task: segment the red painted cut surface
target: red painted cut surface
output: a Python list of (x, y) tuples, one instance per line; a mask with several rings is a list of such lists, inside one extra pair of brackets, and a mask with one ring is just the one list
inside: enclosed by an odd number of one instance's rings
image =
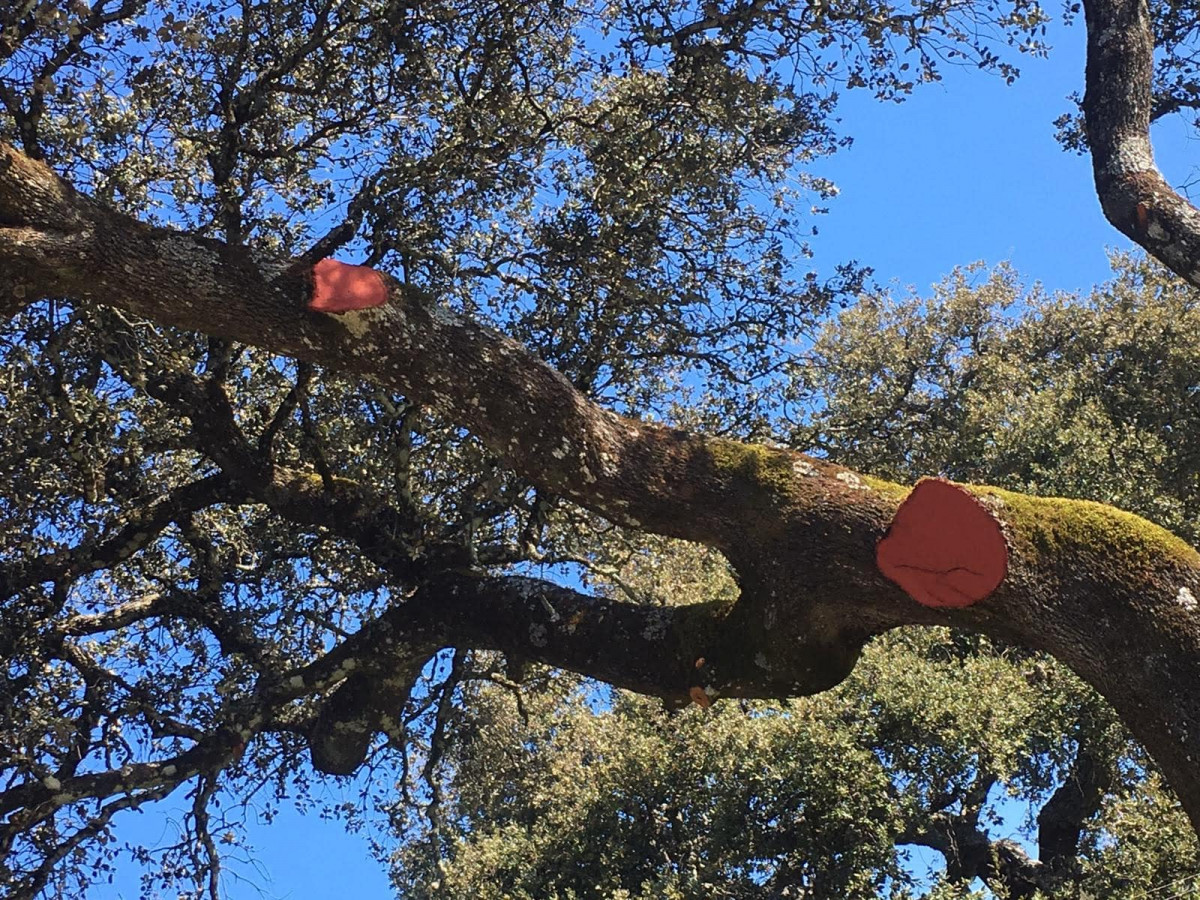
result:
[(947, 481), (928, 478), (918, 483), (899, 508), (886, 535), (877, 545), (877, 563), (883, 574), (902, 588), (917, 602), (930, 607), (967, 607), (985, 598), (999, 586), (1007, 572), (1008, 550), (999, 524), (982, 504), (967, 491)]
[(388, 290), (383, 278), (379, 273), (368, 267), (343, 263), (331, 258), (325, 258), (316, 263), (312, 268), (313, 290), (308, 306), (313, 311), (328, 313), (341, 313), (380, 306), (387, 302)]

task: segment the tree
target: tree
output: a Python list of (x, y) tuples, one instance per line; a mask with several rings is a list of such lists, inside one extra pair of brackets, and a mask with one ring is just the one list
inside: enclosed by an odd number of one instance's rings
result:
[[(593, 690), (563, 676), (530, 678), (520, 694), (502, 678), (465, 677), (458, 688), (468, 697), (449, 717), (436, 765), (444, 812), (430, 820), (419, 803), (396, 803), (405, 840), (393, 868), (404, 895), (477, 896), (931, 897), (968, 895), (977, 876), (999, 897), (1138, 896), (1189, 892), (1197, 868), (1195, 835), (1106, 704), (1045, 656), (959, 632), (897, 632), (871, 643), (851, 675), (837, 688), (799, 702), (728, 704), (677, 716), (626, 693), (597, 705)], [(1117, 279), (1086, 297), (1050, 297), (1022, 290), (1011, 272), (958, 271), (927, 300), (867, 296), (825, 327), (803, 376), (826, 402), (797, 441), (899, 480), (930, 470), (1039, 493), (1113, 499), (1190, 535), (1193, 483), (1194, 292), (1142, 263), (1118, 260)], [(725, 569), (694, 545), (676, 544), (647, 557), (614, 547), (604, 558), (620, 575), (609, 587), (665, 601), (736, 593)], [(906, 844), (929, 848), (946, 860), (933, 887), (914, 881)], [(1028, 809), (1027, 835), (1037, 857), (1010, 838), (1014, 804)]]
[[(1196, 681), (1200, 558), (1160, 526), (1100, 504), (928, 481), (916, 490), (764, 443), (796, 397), (789, 341), (863, 286), (862, 269), (846, 265), (828, 282), (799, 270), (797, 200), (827, 197), (832, 186), (795, 175), (800, 164), (835, 147), (836, 88), (864, 88), (892, 98), (936, 77), (939, 58), (965, 59), (1014, 77), (1004, 42), (1035, 50), (1044, 14), (1036, 5), (620, 5), (450, 3), (416, 7), (374, 0), (304, 0), (54, 3), (25, 0), (0, 11), (0, 308), (11, 320), (6, 333), (0, 631), (6, 660), (0, 850), (16, 897), (97, 874), (85, 843), (106, 836), (113, 815), (189, 783), (195, 803), (181, 858), (217, 881), (212, 801), (221, 782), (298, 778), (301, 753), (323, 774), (351, 774), (366, 764), (378, 735), (403, 748), (414, 721), (456, 695), (425, 685), (426, 663), (443, 649), (502, 652), (514, 676), (532, 660), (675, 702), (817, 694), (847, 679), (869, 638), (905, 624), (954, 626), (1053, 654), (1104, 695), (1159, 766), (1195, 828), (1200, 822)], [(1147, 138), (1151, 117), (1189, 107), (1189, 10), (1101, 0), (1086, 5), (1090, 60), (1081, 112), (1107, 216), (1166, 265), (1194, 284), (1195, 213), (1155, 172)], [(738, 593), (692, 604), (647, 606), (535, 577), (530, 562), (589, 561), (610, 529), (687, 540), (720, 552), (735, 572)], [(993, 585), (964, 587), (961, 571), (980, 560), (942, 560), (902, 590), (880, 570), (875, 553), (905, 500), (908, 522), (950, 506), (992, 540)], [(310, 307), (349, 298), (337, 279), (386, 288), (386, 305), (329, 314)], [(343, 247), (382, 275), (324, 262)], [(674, 403), (701, 380), (706, 392), (687, 412)]]

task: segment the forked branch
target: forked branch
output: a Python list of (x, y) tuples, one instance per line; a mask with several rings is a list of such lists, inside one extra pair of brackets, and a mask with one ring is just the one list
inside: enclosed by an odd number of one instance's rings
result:
[[(414, 641), (505, 649), (634, 688), (659, 692), (694, 677), (702, 688), (733, 695), (813, 693), (836, 684), (851, 670), (865, 639), (906, 623), (959, 625), (1049, 651), (1103, 692), (1155, 757), (1198, 827), (1200, 818), (1200, 557), (1189, 547), (1146, 521), (1097, 504), (1026, 497), (993, 489), (928, 482), (912, 492), (791, 451), (711, 438), (619, 416), (590, 401), (521, 344), (447, 310), (436, 299), (383, 275), (384, 305), (331, 315), (311, 310), (313, 274), (307, 262), (259, 257), (244, 248), (150, 226), (90, 202), (59, 182), (48, 168), (2, 146), (0, 169), (0, 272), (22, 283), (25, 297), (62, 296), (120, 307), (157, 322), (239, 341), (369, 380), (428, 405), (474, 433), (527, 480), (629, 527), (703, 543), (723, 551), (737, 572), (742, 596), (728, 610), (681, 613), (650, 623), (644, 610), (544, 594), (553, 586), (523, 587), (511, 578), (491, 583), (461, 571), (453, 583), (430, 576), (423, 589), (442, 599), (434, 607), (402, 607), (397, 616), (429, 615)], [(543, 598), (554, 612), (543, 623), (529, 616)], [(338, 653), (332, 651), (317, 669), (336, 667)], [(1127, 181), (1134, 164), (1113, 169)], [(456, 590), (469, 604), (445, 602)], [(315, 687), (302, 676), (300, 693)]]

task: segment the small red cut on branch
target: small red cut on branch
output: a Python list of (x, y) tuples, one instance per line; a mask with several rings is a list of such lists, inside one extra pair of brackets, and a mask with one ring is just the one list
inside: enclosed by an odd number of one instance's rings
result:
[(388, 299), (388, 290), (382, 275), (366, 266), (348, 264), (326, 257), (312, 267), (312, 294), (307, 307), (313, 311), (327, 313), (343, 313), (385, 305)]
[(880, 570), (920, 604), (936, 608), (960, 608), (970, 606), (992, 594), (1007, 574), (1008, 550), (999, 523), (975, 497), (963, 488), (941, 479), (927, 479), (918, 483), (899, 508), (886, 535), (877, 545), (876, 556)]

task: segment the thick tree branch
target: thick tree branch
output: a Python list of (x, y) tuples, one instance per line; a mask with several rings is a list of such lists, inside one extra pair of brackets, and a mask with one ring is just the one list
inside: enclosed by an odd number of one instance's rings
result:
[(512, 340), (454, 315), (417, 290), (389, 281), (391, 303), (341, 320), (305, 311), (306, 275), (285, 262), (256, 259), (243, 248), (156, 228), (99, 207), (70, 190), (45, 168), (7, 147), (0, 151), (0, 223), (14, 223), (0, 230), (0, 262), (25, 280), (25, 297), (59, 295), (85, 298), (124, 308), (156, 321), (270, 348), (283, 354), (357, 374), (426, 400), (457, 421), (472, 423), (473, 430), (511, 465), (537, 470), (539, 483), (623, 523), (727, 547), (742, 543), (740, 520), (750, 507), (771, 501), (768, 495), (745, 493), (746, 479), (730, 472), (725, 464), (746, 465), (725, 442), (618, 417), (587, 401), (564, 378)]
[(1099, 810), (1105, 790), (1109, 783), (1109, 775), (1085, 745), (1080, 744), (1073, 764), (1064, 781), (1047, 802), (1038, 815), (1038, 833), (1039, 859), (1049, 870), (1061, 875), (1074, 863), (1078, 854), (1078, 843), (1085, 821)]
[[(934, 849), (945, 855), (948, 874), (953, 880), (967, 882), (978, 877), (1002, 895), (1016, 899), (1032, 897), (1039, 890), (1048, 895), (1058, 890), (1071, 874), (1078, 854), (1078, 842), (1085, 820), (1099, 809), (1106, 775), (1086, 747), (1081, 746), (1066, 778), (1039, 813), (1039, 850), (1037, 859), (1031, 858), (1019, 844), (1007, 839), (992, 840), (978, 819), (989, 789), (995, 784), (995, 777), (980, 778), (967, 797), (962, 798), (963, 809), (959, 812), (935, 808), (929, 818), (910, 827), (899, 839)], [(955, 802), (959, 795), (947, 795), (947, 807)]]
[[(439, 647), (490, 649), (590, 675), (613, 685), (660, 696), (681, 705), (688, 703), (691, 689), (742, 696), (774, 696), (795, 692), (794, 683), (773, 683), (754, 667), (755, 648), (746, 644), (737, 628), (726, 628), (730, 607), (719, 604), (698, 604), (679, 607), (638, 606), (591, 596), (542, 580), (516, 576), (484, 576), (463, 572), (444, 572), (432, 577), (406, 599), (354, 634), (322, 661), (321, 672), (333, 666), (351, 672), (324, 703), (309, 737), (315, 767), (331, 774), (351, 774), (363, 763), (373, 734), (394, 731), (394, 719), (426, 659)], [(300, 678), (313, 678), (313, 669)]]
[[(719, 685), (728, 693), (811, 693), (844, 679), (869, 635), (906, 623), (959, 625), (1049, 651), (1107, 696), (1158, 761), (1193, 819), (1200, 821), (1200, 613), (1200, 556), (1166, 532), (1142, 520), (1097, 504), (1026, 497), (990, 488), (971, 488), (985, 527), (1002, 532), (1006, 562), (994, 593), (956, 594), (956, 585), (972, 578), (969, 561), (935, 572), (902, 555), (887, 564), (930, 587), (929, 597), (950, 599), (948, 608), (932, 608), (908, 597), (877, 566), (876, 551), (907, 491), (792, 452), (689, 434), (615, 415), (591, 402), (520, 344), (439, 307), (433, 299), (388, 279), (386, 305), (337, 316), (310, 312), (306, 270), (214, 241), (150, 227), (88, 201), (60, 183), (49, 170), (5, 146), (0, 153), (0, 255), (0, 271), (17, 272), (29, 296), (69, 296), (122, 307), (160, 323), (211, 333), (362, 377), (428, 404), (470, 429), (529, 481), (631, 527), (702, 542), (724, 551), (738, 574), (742, 597), (720, 617), (712, 652), (694, 655), (687, 612), (662, 623), (681, 652), (671, 656), (646, 628), (646, 611), (613, 604), (601, 622), (592, 603), (546, 597), (559, 618), (542, 633), (529, 628), (528, 602), (509, 579), (484, 591), (442, 582), (439, 594), (471, 599), (472, 615), (459, 618), (442, 609), (429, 639), (523, 651), (545, 639), (539, 659), (634, 688), (658, 692), (701, 659), (701, 686)], [(936, 519), (919, 523), (938, 542)], [(296, 695), (317, 689), (302, 676)], [(513, 621), (527, 629), (520, 637), (509, 630)], [(513, 615), (491, 615), (508, 603)], [(627, 637), (624, 651), (609, 637)], [(939, 488), (926, 495), (963, 493)], [(322, 665), (337, 665), (334, 650)]]
[(1152, 97), (1154, 38), (1147, 0), (1084, 0), (1087, 33), (1086, 87), (1083, 105), (1087, 141), (1092, 153), (1096, 189), (1106, 216), (1114, 226), (1189, 283), (1200, 287), (1200, 212), (1169, 185), (1155, 164), (1149, 133), (1151, 119), (1161, 112), (1155, 109)]
[(922, 827), (909, 830), (898, 836), (897, 841), (927, 847), (941, 853), (946, 861), (947, 877), (954, 882), (969, 883), (976, 878), (982, 879), (989, 887), (1014, 900), (1027, 900), (1038, 890), (1050, 890), (1054, 883), (1047, 868), (1038, 860), (1031, 858), (1017, 842), (1007, 839), (991, 840), (971, 817), (938, 812)]

